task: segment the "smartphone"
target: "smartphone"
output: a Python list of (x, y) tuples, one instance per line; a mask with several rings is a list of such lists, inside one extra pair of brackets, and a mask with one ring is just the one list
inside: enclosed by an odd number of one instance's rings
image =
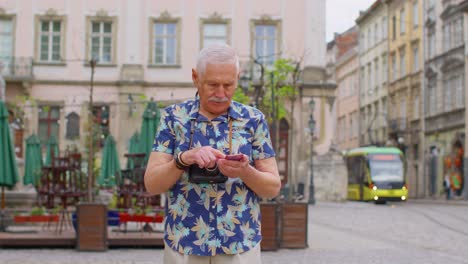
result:
[(228, 160), (241, 161), (243, 158), (243, 154), (234, 154), (232, 155), (226, 155), (225, 159)]

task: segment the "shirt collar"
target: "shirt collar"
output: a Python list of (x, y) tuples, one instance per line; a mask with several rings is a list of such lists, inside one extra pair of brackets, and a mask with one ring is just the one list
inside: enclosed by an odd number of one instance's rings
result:
[[(228, 115), (232, 118), (237, 120), (241, 118), (241, 110), (238, 103), (232, 100), (231, 105), (228, 110)], [(196, 99), (191, 102), (191, 109), (189, 113), (189, 118), (192, 120), (198, 119), (197, 118), (199, 110), (199, 105), (200, 103), (199, 99)], [(221, 115), (224, 116), (226, 115)]]

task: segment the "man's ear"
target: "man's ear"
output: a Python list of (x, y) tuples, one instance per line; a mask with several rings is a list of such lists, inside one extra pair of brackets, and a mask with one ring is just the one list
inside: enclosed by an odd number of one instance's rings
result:
[(192, 69), (192, 80), (195, 86), (197, 86), (198, 79), (198, 75), (195, 69), (193, 67)]

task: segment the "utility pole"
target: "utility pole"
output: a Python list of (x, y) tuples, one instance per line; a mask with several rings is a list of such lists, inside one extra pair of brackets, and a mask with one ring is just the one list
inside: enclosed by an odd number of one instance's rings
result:
[(88, 119), (89, 125), (89, 140), (88, 145), (89, 143), (88, 164), (88, 202), (91, 203), (94, 201), (94, 181), (93, 170), (94, 150), (93, 123), (94, 123), (93, 112), (93, 92), (95, 67), (97, 62), (94, 58), (90, 60), (91, 72), (90, 84), (89, 107)]

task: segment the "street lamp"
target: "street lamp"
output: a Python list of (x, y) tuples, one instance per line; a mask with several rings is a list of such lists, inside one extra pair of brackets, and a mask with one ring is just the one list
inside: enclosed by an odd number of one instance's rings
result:
[(250, 88), (250, 77), (246, 74), (242, 74), (239, 80), (239, 85), (244, 93), (247, 93), (249, 88)]
[(310, 174), (309, 195), (309, 199), (308, 203), (311, 204), (315, 204), (315, 195), (314, 184), (313, 163), (313, 151), (314, 153), (313, 146), (313, 141), (316, 122), (313, 115), (315, 106), (315, 102), (312, 98), (309, 103), (311, 113), (309, 117), (309, 129), (311, 140), (311, 144), (310, 165)]

